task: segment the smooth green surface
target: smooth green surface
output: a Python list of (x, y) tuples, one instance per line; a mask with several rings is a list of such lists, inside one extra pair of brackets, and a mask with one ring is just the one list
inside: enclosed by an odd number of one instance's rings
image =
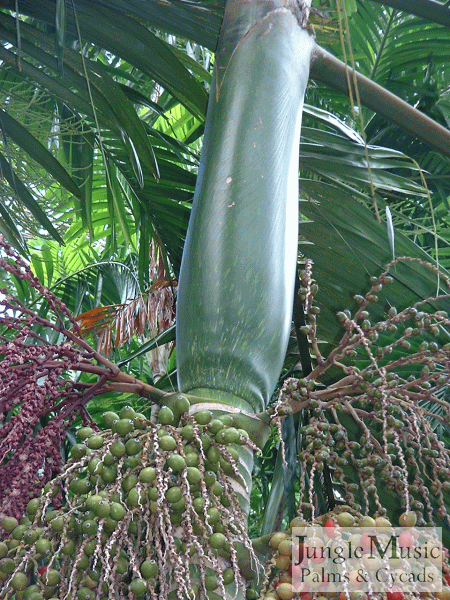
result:
[(224, 52), (217, 57), (199, 174), (181, 270), (177, 306), (177, 351), (179, 386), (184, 392), (197, 388), (219, 389), (249, 401), (255, 413), (265, 408), (275, 387), (283, 362), (290, 328), (297, 243), (297, 197), (298, 150), (303, 96), (307, 82), (312, 41), (308, 33), (300, 28), (295, 17), (286, 9), (278, 9), (271, 12), (250, 29), (231, 50), (226, 32), (223, 36)]

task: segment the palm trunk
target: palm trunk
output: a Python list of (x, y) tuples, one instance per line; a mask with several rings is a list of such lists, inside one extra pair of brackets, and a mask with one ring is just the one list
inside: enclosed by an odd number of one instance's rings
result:
[(226, 393), (225, 401), (251, 412), (264, 411), (274, 390), (283, 362), (290, 330), (297, 249), (298, 154), (303, 97), (308, 78), (312, 38), (300, 26), (296, 16), (280, 2), (228, 0), (217, 53), (198, 180), (181, 268), (177, 312), (177, 352), (179, 385), (181, 390), (208, 396)]
[[(302, 26), (307, 16), (307, 7), (301, 12), (281, 0), (228, 0), (217, 52), (195, 198), (182, 261), (177, 304), (177, 354), (179, 386), (181, 390), (211, 401), (210, 407), (225, 413), (230, 406), (253, 414), (266, 408), (277, 383), (283, 363), (290, 331), (297, 252), (298, 220), (298, 155), (303, 99), (308, 79), (312, 39)], [(241, 469), (247, 482), (251, 483), (252, 456), (241, 452)], [(248, 511), (250, 484), (241, 499), (244, 510)]]

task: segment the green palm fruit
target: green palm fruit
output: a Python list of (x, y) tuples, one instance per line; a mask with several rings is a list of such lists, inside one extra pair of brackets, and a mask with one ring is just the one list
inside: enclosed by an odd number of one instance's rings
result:
[(185, 459), (187, 467), (196, 467), (199, 465), (200, 461), (199, 454), (196, 452), (190, 452), (185, 455)]
[(182, 438), (187, 441), (192, 441), (194, 438), (194, 430), (192, 424), (186, 424), (188, 425), (183, 426), (180, 431)]
[(195, 412), (194, 418), (199, 425), (208, 425), (212, 420), (213, 416), (211, 411), (207, 410), (201, 410), (196, 413)]
[(164, 425), (171, 425), (175, 423), (175, 417), (173, 412), (169, 407), (165, 406), (163, 406), (160, 410), (158, 414), (158, 422)]
[(218, 586), (219, 585), (217, 576), (215, 575), (207, 575), (205, 578), (205, 587), (207, 591), (214, 591)]
[(52, 549), (52, 545), (49, 539), (41, 538), (36, 541), (36, 543), (35, 548), (37, 553), (42, 555), (43, 556), (47, 556), (51, 553)]
[(28, 586), (29, 582), (28, 578), (26, 574), (22, 572), (16, 572), (12, 578), (10, 584), (11, 588), (15, 590), (17, 592), (25, 590)]
[(15, 568), (15, 564), (13, 560), (9, 557), (5, 557), (0, 560), (0, 572), (8, 574), (13, 572)]
[(97, 522), (96, 521), (92, 519), (87, 519), (89, 520), (84, 521), (82, 525), (82, 532), (87, 535), (93, 535), (97, 532), (98, 526)]
[(119, 418), (122, 419), (131, 419), (135, 418), (136, 414), (135, 410), (130, 406), (123, 406), (119, 413)]
[(13, 517), (5, 516), (0, 520), (0, 525), (8, 532), (12, 532), (19, 524), (18, 520)]
[(8, 552), (8, 548), (5, 542), (0, 542), (0, 559), (4, 558), (7, 556)]
[(133, 473), (128, 475), (123, 479), (122, 483), (122, 487), (125, 492), (129, 492), (131, 489), (135, 487), (138, 482), (138, 477)]
[(11, 534), (12, 538), (15, 540), (22, 540), (24, 534), (27, 530), (27, 526), (25, 525), (17, 525), (19, 526), (15, 527)]
[(106, 483), (112, 483), (117, 477), (117, 466), (115, 465), (108, 466), (104, 465), (101, 466), (100, 475), (101, 479)]
[(168, 457), (167, 462), (167, 466), (176, 472), (182, 471), (185, 468), (186, 464), (185, 459), (180, 455), (176, 453), (173, 453)]
[(179, 414), (183, 414), (188, 412), (191, 405), (189, 400), (186, 396), (182, 395), (178, 395), (174, 402), (174, 407), (175, 411)]
[(118, 421), (119, 419), (119, 415), (112, 411), (108, 411), (104, 413), (103, 413), (102, 417), (103, 421), (107, 428), (111, 428), (114, 421)]
[(194, 485), (199, 483), (201, 481), (202, 477), (200, 470), (195, 467), (189, 466), (187, 469), (187, 473), (186, 475), (189, 483)]
[(102, 518), (106, 518), (109, 516), (110, 512), (110, 503), (104, 500), (101, 500), (94, 508), (94, 512), (97, 517)]
[(166, 451), (170, 451), (174, 450), (177, 446), (177, 442), (176, 441), (172, 436), (168, 435), (160, 439), (159, 444), (161, 450)]
[(88, 479), (74, 479), (69, 483), (69, 488), (74, 494), (79, 495), (87, 494), (91, 489), (92, 485)]
[(156, 562), (149, 559), (146, 559), (141, 565), (140, 569), (142, 576), (146, 579), (150, 579), (156, 577), (156, 576), (158, 572), (158, 567)]
[(125, 454), (126, 452), (126, 447), (124, 443), (120, 440), (116, 440), (111, 445), (109, 450), (111, 454), (115, 457), (119, 458)]
[(54, 586), (58, 585), (61, 579), (61, 575), (60, 575), (59, 571), (58, 571), (54, 569), (47, 569), (42, 575), (42, 580), (45, 586)]
[(88, 438), (86, 443), (87, 443), (88, 448), (95, 450), (99, 449), (103, 446), (104, 441), (103, 437), (99, 434), (93, 434)]
[(182, 497), (182, 492), (180, 488), (178, 487), (172, 487), (167, 490), (165, 494), (165, 497), (168, 502), (172, 504), (178, 502)]
[(145, 467), (140, 471), (139, 476), (139, 480), (144, 483), (150, 483), (155, 480), (156, 476), (156, 471), (154, 467)]
[(137, 438), (130, 438), (132, 439), (128, 439), (125, 445), (127, 454), (130, 456), (134, 456), (140, 453), (142, 449), (142, 446), (140, 442)]
[(145, 580), (139, 578), (135, 578), (130, 584), (130, 591), (134, 594), (138, 596), (144, 594), (147, 590), (147, 585)]
[(82, 427), (77, 430), (76, 435), (80, 440), (85, 440), (91, 436), (94, 432), (94, 430), (90, 427)]
[(131, 419), (127, 419), (123, 418), (125, 419), (120, 419), (112, 425), (112, 430), (114, 433), (118, 433), (120, 435), (126, 435), (131, 432), (134, 428), (134, 424), (132, 420)]
[(208, 429), (211, 433), (211, 434), (215, 435), (221, 430), (225, 427), (224, 426), (223, 422), (219, 419), (214, 419), (208, 424)]

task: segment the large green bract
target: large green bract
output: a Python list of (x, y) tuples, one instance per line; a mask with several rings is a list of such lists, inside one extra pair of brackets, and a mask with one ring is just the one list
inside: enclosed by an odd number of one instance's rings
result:
[(290, 329), (297, 247), (298, 153), (303, 98), (308, 78), (313, 39), (299, 24), (297, 16), (279, 2), (253, 2), (251, 6), (233, 0), (228, 2), (219, 43), (210, 98), (200, 167), (193, 208), (181, 268), (177, 312), (177, 351), (179, 384), (181, 390), (227, 401), (222, 392), (229, 394), (229, 402), (251, 412), (263, 410), (271, 397), (282, 366)]

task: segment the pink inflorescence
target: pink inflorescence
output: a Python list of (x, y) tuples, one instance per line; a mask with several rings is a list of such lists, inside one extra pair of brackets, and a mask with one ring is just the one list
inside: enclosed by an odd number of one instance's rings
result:
[[(47, 303), (55, 317), (55, 322), (48, 321), (3, 289), (0, 304), (0, 514), (8, 514), (20, 519), (30, 498), (36, 496), (48, 480), (58, 472), (62, 464), (61, 449), (67, 429), (86, 401), (87, 388), (77, 385), (70, 373), (87, 358), (87, 353), (75, 348), (68, 337), (76, 328), (76, 323), (62, 302), (40, 284), (27, 265), (0, 238), (0, 246), (9, 259), (0, 258), (0, 267), (34, 287)], [(48, 342), (47, 332), (52, 330), (59, 333), (60, 343), (56, 344)], [(68, 321), (72, 330), (64, 329)]]

